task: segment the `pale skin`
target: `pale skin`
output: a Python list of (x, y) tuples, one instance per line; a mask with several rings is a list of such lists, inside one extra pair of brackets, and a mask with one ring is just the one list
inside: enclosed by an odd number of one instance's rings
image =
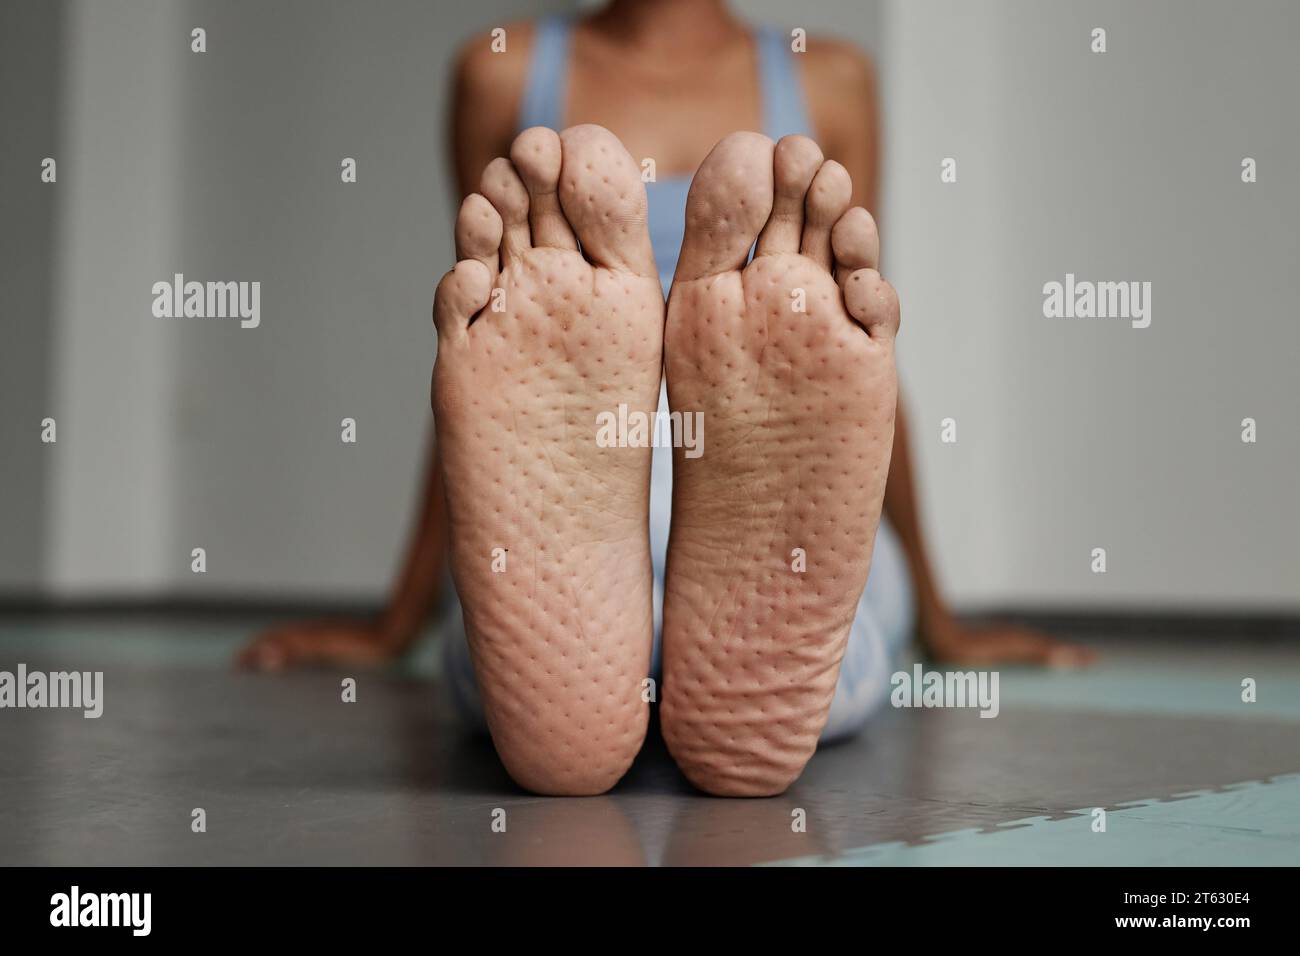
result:
[[(734, 131), (762, 128), (753, 39), (743, 24), (715, 0), (617, 0), (579, 24), (572, 46), (566, 124), (599, 124), (613, 133), (633, 157), (655, 156), (659, 176), (692, 174), (715, 144)], [(397, 581), (383, 613), (373, 620), (308, 621), (279, 626), (259, 635), (239, 656), (242, 665), (269, 671), (302, 664), (377, 665), (401, 655), (417, 638), (438, 596), (447, 566), (447, 510), (437, 451), (431, 444), (424, 493)], [(900, 401), (894, 423), (891, 462), (884, 490), (884, 508), (904, 547), (917, 594), (918, 639), (931, 659), (957, 664), (1025, 663), (1070, 666), (1088, 663), (1092, 653), (1030, 629), (1001, 624), (973, 629), (952, 614), (936, 581), (922, 533), (910, 447), (910, 428)], [(825, 157), (842, 165), (851, 181), (850, 205), (877, 208), (879, 129), (874, 73), (868, 60), (849, 44), (813, 39), (798, 61), (818, 145)], [(457, 60), (449, 137), (459, 193), (464, 197), (478, 188), (483, 171), (495, 158), (509, 156), (532, 42), (532, 25), (520, 23), (506, 26), (511, 56), (492, 55), (486, 35), (469, 41)]]

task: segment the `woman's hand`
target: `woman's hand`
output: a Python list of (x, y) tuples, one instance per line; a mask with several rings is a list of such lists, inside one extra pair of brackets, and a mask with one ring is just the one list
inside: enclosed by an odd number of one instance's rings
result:
[(1004, 623), (999, 623), (978, 627), (968, 626), (947, 614), (922, 624), (920, 631), (922, 645), (929, 657), (938, 662), (967, 665), (1007, 664), (1020, 663), (1070, 668), (1086, 666), (1095, 661), (1097, 654), (1089, 648), (1063, 642), (1037, 630)]
[(236, 664), (240, 669), (263, 671), (278, 671), (293, 667), (308, 665), (340, 666), (345, 665), (377, 665), (392, 660), (400, 654), (406, 643), (396, 635), (389, 632), (377, 621), (337, 619), (295, 622), (270, 628), (257, 635), (237, 656)]

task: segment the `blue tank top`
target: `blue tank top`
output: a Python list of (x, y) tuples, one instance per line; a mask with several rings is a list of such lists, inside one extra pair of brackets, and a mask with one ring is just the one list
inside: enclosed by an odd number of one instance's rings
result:
[[(564, 129), (573, 18), (554, 15), (537, 21), (532, 58), (519, 118), (519, 130), (535, 126)], [(788, 134), (812, 135), (802, 88), (786, 36), (776, 29), (761, 26), (755, 33), (764, 133), (775, 141)], [(665, 296), (669, 289), (683, 238), (685, 207), (691, 176), (671, 176), (647, 184), (648, 226)]]

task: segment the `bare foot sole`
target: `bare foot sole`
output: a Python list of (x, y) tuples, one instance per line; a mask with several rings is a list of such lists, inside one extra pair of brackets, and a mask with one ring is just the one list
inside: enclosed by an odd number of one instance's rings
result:
[(805, 137), (786, 137), (778, 145), (755, 133), (736, 133), (718, 144), (696, 174), (688, 199), (686, 234), (669, 301), (665, 345), (669, 397), (673, 411), (703, 411), (704, 453), (695, 459), (675, 452), (673, 518), (666, 580), (662, 725), (667, 744), (684, 773), (699, 788), (718, 795), (759, 796), (781, 793), (797, 778), (814, 751), (829, 709), (848, 635), (868, 573), (890, 457), (896, 396), (894, 338), (899, 322), (897, 296), (879, 274), (876, 226), (864, 208), (849, 209), (851, 184), (848, 173)]
[(645, 193), (638, 168), (616, 137), (598, 126), (578, 126), (559, 134), (538, 127), (519, 134), (508, 158), (496, 159), (484, 172), (480, 193), (464, 200), (456, 227), (459, 263), (440, 282), (434, 308), (439, 342), (432, 389), (438, 444), (448, 501), (452, 565), (489, 730), (501, 759), (516, 783), (537, 793), (574, 795), (603, 793), (623, 776), (643, 742), (648, 716), (642, 685), (648, 673), (652, 639), (651, 572), (647, 530), (650, 448), (599, 447), (597, 417), (621, 406), (653, 416), (660, 388), (664, 304), (647, 232)]

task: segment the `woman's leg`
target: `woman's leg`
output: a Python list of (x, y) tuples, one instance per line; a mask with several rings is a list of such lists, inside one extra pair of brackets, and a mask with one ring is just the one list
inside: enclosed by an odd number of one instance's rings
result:
[(487, 726), (470, 654), (460, 601), (449, 575), (443, 590), (443, 603), (436, 614), (434, 626), (441, 644), (444, 683), (450, 690), (455, 711), (465, 727), (475, 732), (487, 733)]
[(846, 649), (827, 722), (819, 740), (823, 744), (845, 739), (857, 734), (888, 697), (891, 676), (914, 627), (912, 588), (901, 543), (887, 521), (882, 519), (878, 529), (868, 581), (861, 598)]

